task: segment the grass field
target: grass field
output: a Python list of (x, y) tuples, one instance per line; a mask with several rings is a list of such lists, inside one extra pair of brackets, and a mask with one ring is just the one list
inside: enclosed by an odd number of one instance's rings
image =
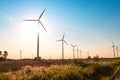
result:
[[(76, 60), (68, 59), (63, 61), (59, 60), (43, 60), (39, 61), (27, 59), (23, 60), (13, 60), (1, 61), (0, 64), (0, 80), (109, 80), (109, 79), (113, 74), (116, 70), (120, 68), (120, 59), (97, 59), (99, 60), (89, 59), (80, 60), (74, 59)], [(120, 80), (120, 76), (119, 74), (115, 80)]]

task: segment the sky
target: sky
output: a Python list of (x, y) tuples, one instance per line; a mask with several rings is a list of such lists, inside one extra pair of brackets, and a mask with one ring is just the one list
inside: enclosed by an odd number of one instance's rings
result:
[[(46, 10), (40, 20), (43, 24), (47, 30), (47, 34), (42, 27), (41, 25), (40, 28), (40, 52), (39, 54), (42, 58), (47, 59), (61, 59), (62, 55), (61, 44), (61, 42), (57, 42), (55, 41), (61, 39), (64, 33), (65, 33), (65, 40), (69, 45), (64, 44), (64, 55), (66, 59), (72, 59), (73, 57), (72, 47), (69, 44), (78, 45), (78, 47), (82, 52), (82, 58), (86, 58), (87, 57), (87, 53), (89, 50), (89, 55), (93, 58), (96, 54), (100, 57), (109, 58), (113, 57), (112, 48), (112, 43), (113, 41), (116, 45), (120, 47), (120, 35), (119, 37), (120, 31), (120, 0), (0, 0), (0, 50), (3, 51), (7, 50), (8, 52), (8, 58), (15, 59), (19, 59), (20, 57), (20, 50), (23, 50), (22, 57), (23, 58), (32, 58), (36, 57), (37, 53), (37, 35), (38, 27), (37, 23), (33, 22), (26, 22), (22, 20), (25, 19), (38, 19), (38, 18), (42, 11), (46, 8)], [(75, 48), (75, 57), (77, 55), (76, 50)]]

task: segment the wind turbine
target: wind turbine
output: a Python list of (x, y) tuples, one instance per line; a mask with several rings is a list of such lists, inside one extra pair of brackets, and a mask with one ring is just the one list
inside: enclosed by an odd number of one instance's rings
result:
[(118, 57), (118, 52), (119, 50), (117, 45), (116, 47), (116, 52), (117, 50), (116, 54), (117, 52), (117, 59)]
[(73, 59), (75, 59), (75, 51), (74, 50), (76, 46), (77, 48), (77, 45), (72, 45), (71, 43), (71, 45), (73, 48)]
[(22, 55), (23, 50), (20, 50), (20, 61), (22, 57), (21, 53)]
[[(46, 31), (47, 33), (47, 31), (44, 26), (40, 20), (46, 9), (45, 8), (41, 14), (38, 19), (24, 19), (24, 21), (31, 21), (38, 22), (38, 28), (39, 30), (39, 24), (41, 24), (41, 25), (44, 29)], [(40, 59), (39, 54), (39, 32), (38, 30), (37, 40), (37, 59)]]
[(77, 58), (79, 58), (79, 51), (80, 51), (77, 46)]
[(89, 56), (89, 50), (87, 53), (87, 59)]
[(115, 46), (113, 41), (112, 45), (113, 43), (112, 49), (113, 47), (113, 53), (115, 59)]
[(79, 49), (81, 58), (82, 60), (82, 51), (80, 50)]
[(68, 46), (68, 44), (64, 39), (65, 35), (64, 33), (62, 39), (56, 41), (59, 42), (57, 41), (62, 41), (62, 60), (64, 60), (64, 44), (65, 42)]

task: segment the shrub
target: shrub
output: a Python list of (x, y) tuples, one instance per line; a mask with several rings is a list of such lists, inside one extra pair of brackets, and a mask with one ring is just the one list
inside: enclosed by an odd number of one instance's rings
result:
[(94, 61), (98, 61), (99, 60), (99, 56), (97, 55), (93, 57)]
[(42, 80), (40, 79), (42, 78), (37, 75), (33, 75), (33, 77), (29, 80)]
[(91, 56), (88, 56), (87, 59), (91, 59)]
[[(97, 62), (96, 62), (92, 60), (83, 61), (85, 60), (80, 61), (82, 60), (78, 60), (74, 59), (76, 60), (72, 60), (71, 64), (67, 65), (64, 64), (60, 65), (43, 66), (36, 67), (26, 66), (21, 69), (17, 71), (12, 72), (2, 73), (0, 75), (0, 80), (102, 80), (100, 79), (104, 80), (107, 79), (115, 72), (116, 68), (119, 68), (120, 63), (119, 59), (118, 61), (116, 60), (112, 61), (112, 62), (107, 60), (107, 63), (105, 59), (104, 62), (100, 60)], [(7, 63), (5, 66), (7, 66), (9, 62), (5, 62)], [(120, 78), (118, 75), (118, 79)]]
[(90, 65), (84, 69), (84, 71), (87, 77), (94, 80), (99, 80), (103, 77), (111, 75), (113, 71), (113, 67), (109, 65), (104, 65), (96, 64), (92, 64)]
[(25, 74), (29, 74), (31, 71), (31, 66), (25, 66), (24, 68)]
[(71, 64), (74, 65), (84, 67), (88, 66), (89, 64), (86, 63), (81, 61), (82, 60), (74, 59)]
[(8, 76), (3, 74), (1, 75), (0, 76), (0, 80), (10, 80)]
[(0, 57), (0, 61), (4, 61), (5, 60), (4, 57)]

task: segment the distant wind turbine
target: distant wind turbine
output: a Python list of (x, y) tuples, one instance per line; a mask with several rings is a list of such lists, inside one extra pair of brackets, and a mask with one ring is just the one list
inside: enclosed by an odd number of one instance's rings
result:
[(71, 43), (71, 45), (73, 48), (73, 59), (75, 59), (75, 47), (77, 47), (77, 45), (72, 45)]
[(118, 52), (119, 50), (117, 45), (116, 48), (117, 53), (116, 51), (117, 54), (117, 59), (119, 56), (118, 57)]
[[(41, 14), (38, 19), (24, 19), (24, 21), (31, 21), (38, 22), (38, 28), (39, 30), (39, 24), (41, 24), (41, 25), (44, 29), (46, 31), (47, 33), (47, 31), (44, 26), (40, 20), (46, 9), (45, 8)], [(37, 59), (40, 59), (39, 54), (39, 32), (38, 30), (37, 40)]]
[(115, 59), (115, 46), (113, 41), (112, 45), (113, 43), (112, 49), (113, 47), (113, 53)]
[(62, 60), (64, 60), (64, 44), (65, 42), (68, 46), (68, 44), (64, 39), (65, 35), (64, 33), (62, 39), (56, 41), (59, 42), (57, 41), (62, 41)]
[(77, 58), (79, 58), (79, 51), (80, 51), (77, 46)]
[(20, 50), (20, 59), (22, 59), (22, 55), (21, 55), (23, 51), (24, 50)]
[(89, 50), (87, 53), (87, 57), (89, 57)]
[(83, 51), (79, 50), (80, 52), (80, 56), (82, 60), (82, 52)]

